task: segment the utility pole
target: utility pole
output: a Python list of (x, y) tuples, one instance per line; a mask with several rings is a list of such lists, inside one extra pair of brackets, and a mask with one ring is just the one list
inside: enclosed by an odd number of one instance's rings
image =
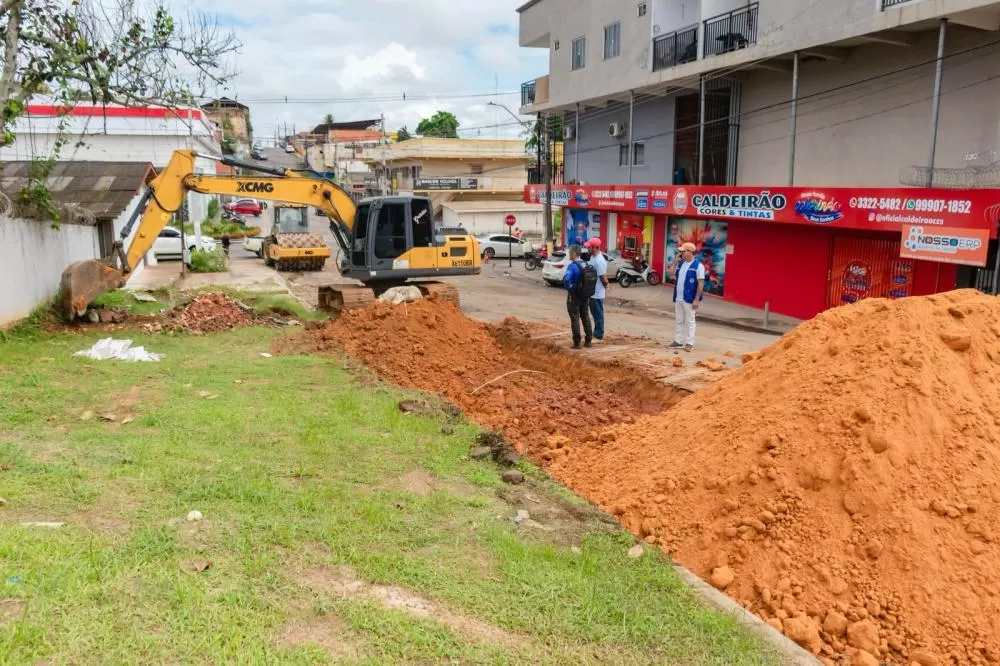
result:
[(385, 118), (383, 113), (380, 117), (381, 134), (382, 144), (380, 148), (381, 156), (382, 190), (382, 194), (384, 197), (387, 193), (388, 180), (386, 158), (386, 152), (388, 143), (385, 128)]
[(548, 245), (554, 241), (552, 210), (552, 150), (550, 144), (550, 137), (549, 116), (545, 113), (543, 128), (543, 138), (545, 145), (545, 175), (546, 195), (544, 207), (544, 242)]

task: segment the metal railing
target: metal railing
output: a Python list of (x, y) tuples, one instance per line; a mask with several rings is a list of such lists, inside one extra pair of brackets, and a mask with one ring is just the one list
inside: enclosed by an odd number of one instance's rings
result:
[(528, 106), (534, 104), (535, 100), (536, 86), (536, 81), (533, 80), (529, 82), (523, 83), (521, 87), (521, 106)]
[(678, 65), (698, 60), (698, 26), (673, 32), (656, 38), (653, 42), (653, 71), (663, 70)]
[(897, 5), (903, 4), (908, 2), (912, 2), (912, 0), (881, 0), (881, 8), (884, 12), (887, 9)]
[(730, 52), (756, 44), (757, 32), (757, 23), (759, 3), (755, 3), (704, 21), (704, 57)]

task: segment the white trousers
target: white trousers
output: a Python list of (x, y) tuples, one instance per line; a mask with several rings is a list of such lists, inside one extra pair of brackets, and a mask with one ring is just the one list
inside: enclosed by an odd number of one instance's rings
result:
[(680, 300), (675, 302), (675, 316), (676, 320), (675, 337), (675, 342), (682, 344), (693, 346), (695, 342), (696, 324), (696, 313), (691, 304)]

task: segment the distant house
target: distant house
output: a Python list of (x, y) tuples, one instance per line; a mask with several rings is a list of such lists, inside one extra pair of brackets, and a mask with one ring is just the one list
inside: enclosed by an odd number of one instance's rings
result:
[(252, 130), (249, 107), (229, 98), (222, 97), (203, 104), (201, 108), (209, 118), (218, 125), (221, 130), (223, 147), (227, 153), (239, 153), (238, 147), (249, 147), (252, 139)]
[(429, 197), (434, 201), (435, 215), (441, 215), (443, 204), (453, 201), (517, 202), (522, 200), (524, 188), (528, 181), (528, 164), (531, 159), (522, 140), (417, 138), (403, 142), (379, 147), (368, 152), (366, 159), (375, 172), (374, 184), (379, 190), (384, 186), (389, 192), (408, 192)]

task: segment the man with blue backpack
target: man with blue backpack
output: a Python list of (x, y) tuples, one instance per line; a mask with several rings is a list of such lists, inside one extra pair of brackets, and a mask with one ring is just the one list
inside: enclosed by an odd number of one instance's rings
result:
[(689, 352), (694, 349), (696, 326), (696, 313), (702, 301), (706, 274), (704, 264), (695, 258), (697, 248), (693, 243), (687, 242), (680, 246), (680, 261), (675, 258), (673, 263), (676, 267), (674, 293), (676, 325), (674, 342), (668, 346), (672, 349), (683, 349)]
[(590, 299), (594, 296), (598, 279), (597, 273), (593, 266), (581, 260), (581, 249), (579, 245), (571, 245), (568, 249), (568, 256), (570, 261), (563, 279), (563, 284), (567, 292), (567, 309), (570, 317), (573, 340), (573, 349), (581, 349), (581, 321), (583, 326), (584, 342), (583, 347), (592, 347), (593, 331), (590, 316), (589, 305)]

